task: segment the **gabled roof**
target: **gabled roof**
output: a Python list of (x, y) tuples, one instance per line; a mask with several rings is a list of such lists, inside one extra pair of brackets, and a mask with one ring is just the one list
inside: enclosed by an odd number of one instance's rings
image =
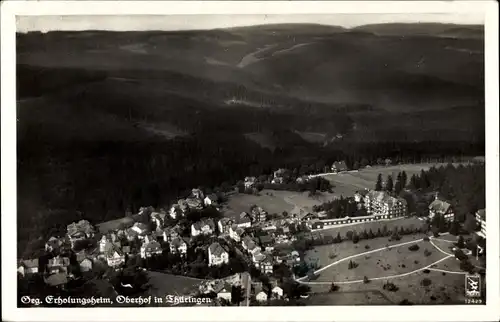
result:
[(47, 277), (45, 280), (46, 283), (52, 286), (56, 286), (65, 284), (68, 282), (67, 275), (63, 273), (55, 273), (57, 274), (53, 274)]
[(219, 243), (215, 242), (209, 246), (210, 253), (211, 255), (220, 256), (224, 253), (228, 253), (225, 250)]
[(332, 168), (336, 168), (335, 169), (343, 171), (343, 170), (347, 170), (347, 166), (345, 162), (346, 161), (337, 161), (333, 163)]
[(262, 235), (264, 236), (260, 236), (259, 239), (261, 244), (266, 244), (266, 245), (274, 243), (273, 242), (273, 240), (271, 236), (267, 235)]
[(178, 248), (184, 244), (186, 244), (186, 242), (182, 239), (178, 237), (174, 238), (171, 242), (171, 245), (174, 247)]
[(395, 198), (389, 195), (387, 192), (383, 191), (378, 191), (370, 190), (366, 195), (369, 199), (378, 201), (378, 202), (386, 204), (389, 206), (393, 206), (400, 203), (406, 204), (406, 200), (401, 198)]
[(212, 231), (215, 227), (213, 220), (210, 218), (203, 218), (199, 221), (194, 223), (193, 226), (195, 229), (200, 230), (203, 226), (208, 225)]
[(436, 199), (429, 205), (429, 209), (435, 211), (436, 213), (440, 213), (442, 214), (446, 213), (449, 209), (451, 205), (448, 203), (444, 201), (437, 199)]
[(148, 243), (143, 244), (143, 246), (142, 246), (145, 250), (147, 252), (156, 251), (160, 249), (161, 249), (161, 244), (156, 241), (152, 240), (154, 241), (152, 241)]
[(20, 266), (21, 265), (27, 268), (38, 268), (39, 266), (39, 262), (38, 258), (35, 259), (21, 260)]

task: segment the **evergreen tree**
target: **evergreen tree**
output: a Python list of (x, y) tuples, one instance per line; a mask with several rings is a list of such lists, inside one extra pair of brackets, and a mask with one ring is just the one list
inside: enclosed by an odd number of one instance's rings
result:
[(401, 181), (398, 179), (396, 182), (395, 186), (394, 187), (394, 192), (397, 197), (401, 192), (403, 188), (402, 185)]
[(407, 175), (405, 171), (404, 170), (401, 174), (401, 183), (403, 188), (405, 188), (407, 184)]
[(375, 187), (375, 191), (381, 191), (382, 189), (382, 174), (379, 174), (377, 178), (376, 184)]
[(385, 190), (390, 193), (393, 191), (394, 187), (393, 179), (391, 175), (389, 175), (387, 179), (387, 184), (386, 182)]

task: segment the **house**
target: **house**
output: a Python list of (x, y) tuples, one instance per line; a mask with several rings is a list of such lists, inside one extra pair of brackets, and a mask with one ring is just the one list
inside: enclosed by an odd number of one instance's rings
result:
[(193, 237), (201, 234), (205, 235), (209, 235), (214, 233), (215, 227), (213, 220), (210, 218), (204, 218), (199, 221), (191, 225), (191, 234)]
[(390, 196), (387, 192), (383, 191), (370, 191), (366, 193), (364, 200), (364, 205), (368, 214), (371, 215), (376, 215), (380, 216), (380, 219), (385, 219), (399, 217), (406, 215), (407, 208), (407, 204), (405, 199), (401, 198), (397, 198)]
[(74, 247), (74, 245), (77, 241), (86, 239), (91, 238), (95, 235), (95, 230), (93, 226), (86, 220), (80, 220), (80, 221), (72, 223), (71, 224), (67, 226), (67, 235), (71, 244), (71, 247)]
[(301, 176), (296, 179), (296, 183), (300, 184), (307, 183), (309, 181), (309, 177), (304, 175), (305, 176)]
[(266, 255), (264, 260), (262, 262), (261, 260), (260, 268), (262, 273), (265, 274), (272, 274), (273, 272), (273, 268), (274, 262), (272, 258), (272, 256)]
[(251, 227), (252, 221), (251, 223), (251, 218), (249, 214), (245, 212), (243, 212), (235, 219), (234, 223), (239, 227), (243, 228), (247, 228)]
[(309, 229), (313, 230), (322, 229), (324, 227), (324, 223), (320, 220), (318, 219), (314, 219), (309, 221), (308, 220), (307, 224), (306, 224)]
[(51, 274), (63, 273), (66, 274), (68, 273), (68, 268), (70, 264), (70, 259), (66, 257), (56, 256), (50, 259), (49, 259), (48, 263), (46, 267), (48, 273)]
[(227, 217), (224, 217), (218, 221), (218, 229), (221, 234), (228, 233), (230, 233), (230, 229), (233, 224), (233, 220), (232, 219)]
[(192, 188), (191, 195), (192, 197), (197, 199), (202, 200), (205, 198), (203, 191), (200, 189), (198, 189), (194, 188), (193, 190)]
[(181, 238), (180, 237), (176, 237), (171, 241), (169, 245), (170, 249), (170, 252), (174, 254), (178, 254), (185, 255), (187, 252), (187, 242)]
[(179, 202), (176, 204), (172, 205), (169, 212), (170, 217), (174, 219), (177, 219), (183, 216), (188, 209), (187, 205), (182, 199), (182, 203), (180, 199)]
[(259, 222), (261, 222), (266, 221), (267, 217), (267, 212), (260, 207), (253, 207), (251, 210), (252, 218), (253, 216), (254, 221)]
[(109, 251), (105, 254), (106, 261), (109, 267), (118, 267), (125, 263), (125, 256), (121, 250), (119, 248), (113, 247), (113, 249)]
[(255, 185), (257, 180), (256, 179), (255, 177), (246, 177), (244, 180), (244, 185), (246, 189), (251, 188)]
[(274, 286), (271, 291), (272, 296), (277, 299), (281, 299), (282, 298), (284, 293), (282, 288), (278, 286)]
[(485, 209), (481, 209), (476, 212), (476, 220), (479, 227), (480, 225), (480, 230), (477, 234), (481, 237), (486, 238), (486, 224)]
[(164, 229), (162, 235), (163, 241), (167, 242), (171, 242), (173, 239), (178, 237), (179, 235), (180, 237), (180, 232), (181, 228), (179, 226), (175, 226), (171, 228), (168, 227)]
[(142, 240), (145, 236), (147, 232), (147, 225), (143, 223), (137, 222), (130, 228), (130, 229), (134, 231), (138, 234), (138, 238)]
[(313, 219), (317, 217), (315, 214), (302, 211), (301, 212), (298, 216), (298, 219), (303, 222), (305, 222)]
[(260, 246), (268, 251), (272, 251), (274, 249), (273, 244), (274, 246), (274, 241), (272, 237), (271, 236), (266, 234), (266, 235), (259, 236), (259, 240)]
[(53, 236), (49, 238), (45, 245), (45, 249), (47, 252), (51, 252), (60, 248), (63, 243), (64, 242), (60, 239), (56, 237)]
[(130, 254), (131, 250), (131, 247), (129, 246), (123, 246), (122, 248), (122, 252), (125, 254)]
[(20, 262), (18, 266), (18, 272), (23, 276), (34, 274), (35, 274), (39, 272), (39, 261), (37, 257), (36, 259), (22, 260)]
[(232, 285), (222, 280), (219, 280), (213, 287), (214, 292), (217, 294), (217, 298), (221, 298), (227, 300), (227, 301), (231, 301), (232, 295)]
[(239, 227), (236, 225), (232, 225), (229, 231), (229, 235), (234, 241), (239, 242), (241, 241), (241, 238), (245, 232), (245, 231), (243, 228)]
[(267, 295), (264, 291), (260, 291), (256, 296), (256, 300), (260, 302), (264, 302), (268, 300), (268, 296)]
[(345, 162), (346, 161), (335, 161), (332, 165), (331, 169), (332, 171), (337, 173), (340, 172), (344, 172), (348, 170), (347, 166)]
[(128, 241), (133, 241), (137, 239), (139, 235), (136, 231), (130, 228), (126, 230), (125, 231), (125, 236)]
[(141, 258), (147, 258), (158, 255), (161, 255), (163, 250), (160, 244), (150, 236), (146, 236), (144, 242), (141, 247), (140, 252)]
[(195, 197), (190, 197), (186, 199), (186, 203), (189, 208), (190, 209), (195, 210), (199, 210), (203, 209), (203, 199), (193, 198)]
[(154, 222), (157, 228), (161, 228), (164, 226), (166, 214), (165, 212), (152, 212), (150, 216), (151, 217), (151, 221)]
[(64, 288), (68, 282), (67, 274), (63, 273), (54, 273), (44, 278), (44, 282), (48, 285), (59, 288)]
[(354, 197), (355, 202), (360, 203), (364, 202), (364, 199), (365, 197), (369, 191), (368, 189), (364, 189), (366, 190), (357, 191), (355, 192)]
[(87, 272), (92, 270), (92, 266), (93, 266), (92, 260), (88, 258), (85, 258), (80, 261), (79, 262), (80, 271), (83, 272)]
[(221, 264), (225, 263), (227, 264), (229, 260), (229, 255), (227, 251), (217, 242), (214, 242), (209, 246), (208, 251), (209, 262), (209, 266), (221, 265)]
[(219, 199), (217, 195), (215, 194), (210, 194), (204, 198), (204, 202), (205, 206), (212, 206), (210, 205), (217, 206), (219, 203)]
[(429, 206), (429, 217), (432, 221), (432, 218), (437, 215), (441, 215), (444, 219), (445, 221), (450, 222), (454, 221), (454, 214), (453, 207), (447, 202), (439, 199), (437, 193), (435, 199)]

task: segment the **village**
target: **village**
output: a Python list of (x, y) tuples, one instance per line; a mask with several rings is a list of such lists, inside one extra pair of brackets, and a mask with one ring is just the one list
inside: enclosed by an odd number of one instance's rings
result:
[[(188, 196), (179, 199), (167, 209), (142, 208), (135, 214), (128, 212), (123, 218), (101, 223), (92, 224), (84, 218), (68, 225), (65, 236), (52, 236), (46, 241), (44, 257), (18, 260), (18, 278), (24, 279), (34, 275), (41, 276), (48, 287), (67, 290), (73, 281), (97, 272), (114, 271), (119, 272), (130, 266), (143, 271), (154, 271), (196, 279), (196, 284), (187, 295), (213, 298), (214, 305), (279, 305), (289, 300), (309, 298), (320, 271), (327, 269), (325, 259), (314, 258), (315, 246), (338, 244), (348, 240), (355, 249), (359, 240), (369, 240), (386, 236), (397, 242), (404, 236), (425, 236), (429, 233), (435, 238), (450, 231), (462, 229), (463, 225), (457, 223), (452, 205), (434, 192), (425, 214), (410, 212), (407, 200), (394, 193), (392, 178), (378, 183), (375, 189), (358, 189), (353, 195), (339, 197), (331, 194), (332, 188), (324, 177), (341, 175), (350, 171), (342, 160), (334, 163), (326, 174), (295, 175), (289, 170), (279, 169), (266, 178), (246, 177), (229, 192), (213, 192), (206, 194), (201, 188), (193, 188)], [(245, 204), (246, 210), (239, 212), (229, 206), (231, 198), (250, 196), (273, 198), (280, 186), (294, 187), (313, 200), (317, 194), (329, 195), (310, 207), (295, 206), (292, 211), (271, 211), (264, 205), (256, 203)], [(466, 256), (461, 262), (467, 271), (472, 271), (468, 256), (485, 256), (486, 219), (484, 209), (478, 209), (474, 218), (474, 233), (480, 242), (464, 241), (460, 235), (449, 243), (459, 242), (460, 247), (452, 247), (456, 257)], [(396, 183), (403, 193), (409, 183), (403, 170)], [(333, 289), (339, 287), (328, 277), (323, 283)], [(121, 282), (120, 290), (137, 287)], [(405, 225), (405, 220), (420, 225)], [(100, 278), (106, 279), (107, 274), (100, 273)], [(391, 222), (397, 222), (399, 226), (392, 227)], [(338, 255), (329, 254), (330, 260)]]

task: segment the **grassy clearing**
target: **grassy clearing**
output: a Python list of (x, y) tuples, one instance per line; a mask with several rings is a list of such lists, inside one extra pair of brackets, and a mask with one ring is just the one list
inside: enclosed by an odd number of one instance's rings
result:
[[(350, 241), (345, 241), (338, 244), (317, 246), (312, 250), (308, 251), (305, 255), (305, 261), (315, 262), (316, 259), (320, 259), (318, 263), (322, 267), (341, 259), (368, 251), (384, 247), (387, 245), (391, 245), (398, 244), (414, 240), (419, 242), (426, 235), (422, 234), (418, 234), (416, 235), (410, 235), (404, 236), (398, 241), (388, 241), (388, 237), (382, 237), (369, 240), (362, 240), (356, 244), (354, 244)], [(337, 264), (339, 265), (347, 265), (348, 261)], [(335, 258), (330, 258), (331, 253), (335, 255)], [(367, 244), (370, 248), (369, 249), (365, 248)]]
[(392, 304), (388, 298), (379, 290), (363, 290), (359, 291), (354, 291), (340, 292), (317, 294), (312, 295), (307, 301), (307, 305), (376, 305), (390, 305)]
[(356, 190), (365, 189), (373, 189), (379, 173), (385, 178), (389, 175), (392, 175), (394, 179), (399, 172), (406, 171), (408, 178), (414, 174), (418, 174), (423, 170), (427, 170), (433, 166), (440, 166), (445, 164), (410, 164), (390, 166), (388, 167), (379, 166), (363, 169), (357, 172), (353, 172), (340, 174), (333, 174), (324, 176), (324, 178), (332, 182), (335, 186), (334, 190), (338, 195), (351, 196)]
[(327, 269), (321, 272), (316, 281), (335, 281), (339, 282), (359, 280), (366, 276), (370, 279), (383, 277), (408, 273), (420, 269), (437, 261), (447, 256), (434, 250), (429, 256), (424, 256), (424, 252), (421, 241), (418, 251), (411, 251), (408, 249), (409, 245), (394, 247), (366, 255), (362, 255), (353, 259), (359, 266), (353, 269), (348, 269), (348, 262), (342, 262)]
[(198, 289), (199, 284), (200, 285), (201, 281), (196, 279), (187, 277), (169, 274), (158, 272), (148, 272), (150, 278), (149, 282), (151, 285), (150, 294), (155, 296), (162, 297), (169, 294), (174, 295), (186, 295)]
[(232, 195), (229, 199), (223, 210), (226, 216), (230, 217), (235, 216), (239, 214), (244, 211), (249, 213), (251, 205), (256, 205), (260, 206), (270, 214), (274, 213), (278, 213), (280, 214), (284, 211), (290, 212), (293, 208), (292, 205), (284, 201), (282, 197), (276, 196), (270, 196), (265, 193), (270, 191), (263, 190), (259, 195), (240, 194), (240, 193)]
[[(441, 272), (431, 271), (428, 273), (419, 272), (399, 278), (394, 278), (389, 281), (395, 284), (399, 289), (395, 292), (390, 292), (382, 289), (385, 281), (372, 281), (367, 284), (360, 283), (356, 284), (352, 284), (340, 285), (339, 293), (354, 291), (373, 290), (379, 289), (390, 301), (396, 304), (400, 303), (404, 299), (406, 299), (414, 304), (423, 304), (427, 305), (436, 304), (464, 304), (464, 276), (455, 274), (447, 274), (443, 276)], [(425, 278), (430, 279), (432, 283), (428, 286), (422, 286), (421, 281)]]
[(327, 229), (321, 230), (314, 232), (319, 234), (336, 236), (339, 232), (343, 239), (348, 231), (355, 231), (359, 233), (365, 230), (369, 231), (371, 229), (375, 234), (380, 227), (381, 231), (385, 225), (389, 230), (395, 227), (416, 228), (420, 227), (425, 223), (417, 219), (419, 218), (411, 217), (408, 218), (401, 218), (393, 220), (385, 221), (379, 221), (367, 222), (348, 226), (334, 227)]

